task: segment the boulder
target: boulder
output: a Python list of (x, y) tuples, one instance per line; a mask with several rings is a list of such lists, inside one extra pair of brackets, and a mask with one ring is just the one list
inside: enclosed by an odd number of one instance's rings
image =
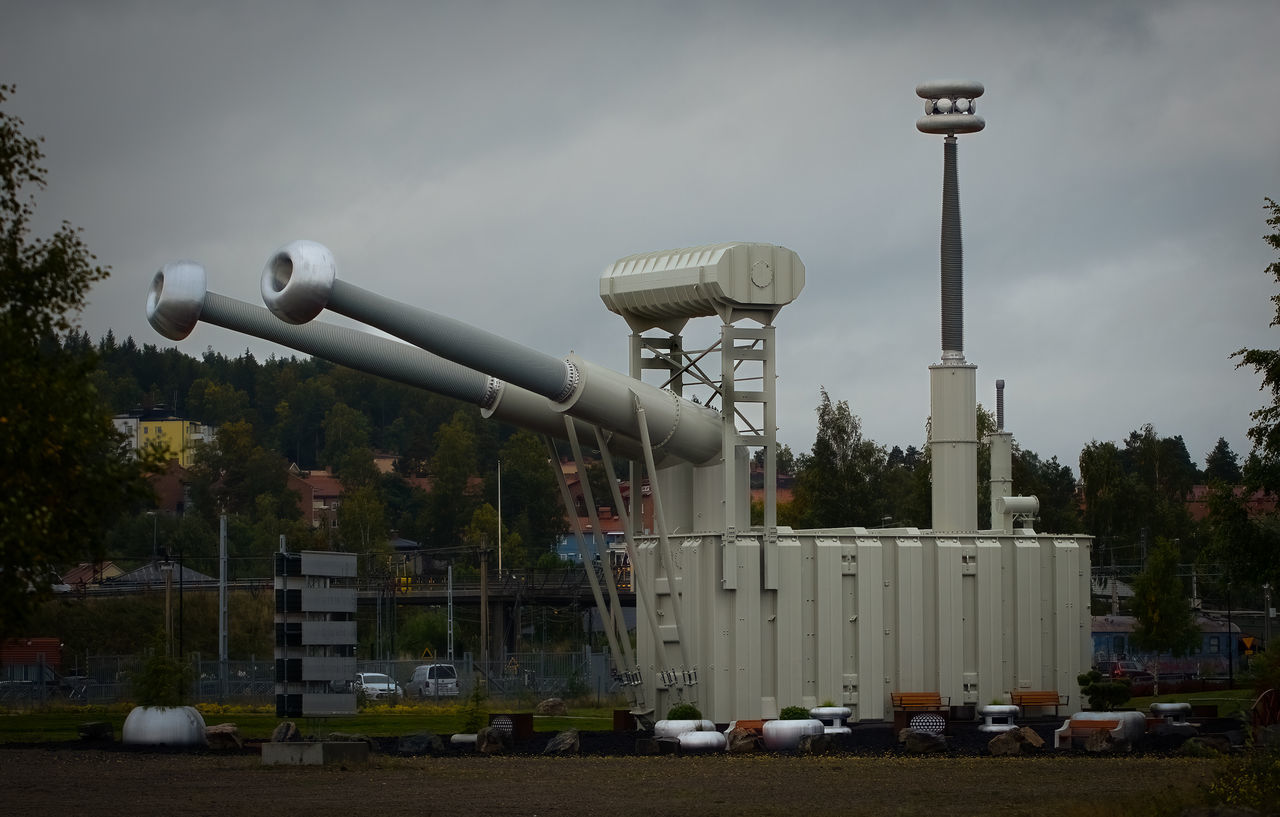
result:
[(755, 731), (741, 727), (735, 727), (726, 734), (726, 751), (733, 754), (744, 754), (758, 752), (761, 747), (761, 736)]
[(541, 754), (547, 755), (577, 755), (580, 750), (580, 738), (578, 730), (570, 729), (557, 733), (548, 743)]
[(114, 730), (111, 722), (99, 721), (80, 724), (78, 731), (79, 736), (81, 740), (110, 742), (114, 741)]
[(477, 731), (476, 744), (477, 751), (486, 755), (502, 754), (510, 751), (512, 747), (512, 736), (505, 731), (486, 726)]
[(535, 714), (544, 715), (562, 716), (568, 714), (568, 709), (566, 704), (561, 698), (553, 697), (544, 700), (538, 703), (535, 708)]
[(297, 742), (303, 740), (302, 736), (295, 723), (288, 720), (277, 725), (272, 734), (270, 742), (276, 743)]
[(1130, 751), (1130, 743), (1126, 740), (1115, 736), (1109, 731), (1102, 729), (1094, 729), (1084, 740), (1083, 747), (1086, 752), (1098, 754), (1116, 754)]
[(947, 742), (944, 736), (931, 733), (907, 729), (905, 731), (904, 748), (908, 753), (917, 754), (935, 753), (945, 751), (947, 747)]
[(233, 723), (223, 723), (206, 727), (206, 738), (209, 748), (214, 751), (239, 751), (243, 749), (243, 741), (238, 731), (238, 727)]
[(995, 736), (988, 744), (988, 752), (994, 756), (1015, 756), (1025, 754), (1039, 749), (1044, 746), (1044, 740), (1032, 729), (1025, 726), (1003, 732)]
[(442, 738), (437, 734), (429, 732), (422, 732), (409, 735), (405, 735), (398, 738), (396, 750), (398, 754), (407, 755), (438, 755), (444, 752), (444, 744)]
[(797, 752), (802, 755), (819, 755), (826, 754), (831, 751), (833, 745), (833, 741), (830, 735), (824, 733), (820, 734), (806, 734), (801, 736), (797, 748)]

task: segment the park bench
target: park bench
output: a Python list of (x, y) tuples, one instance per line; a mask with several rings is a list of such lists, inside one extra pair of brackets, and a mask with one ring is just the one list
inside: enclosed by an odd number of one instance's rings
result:
[(1069, 748), (1074, 745), (1074, 740), (1087, 738), (1093, 734), (1100, 732), (1113, 733), (1120, 728), (1120, 720), (1087, 720), (1074, 718), (1067, 721), (1062, 728), (1055, 730), (1055, 748)]
[(1059, 707), (1067, 705), (1069, 700), (1069, 696), (1061, 695), (1055, 690), (1014, 690), (1009, 693), (1012, 704), (1024, 710), (1028, 707), (1044, 708), (1053, 707), (1055, 717), (1057, 716)]
[(891, 692), (891, 701), (894, 712), (894, 720), (895, 732), (908, 727), (911, 717), (921, 714), (932, 714), (941, 717), (944, 722), (949, 718), (949, 697), (945, 698), (936, 692)]

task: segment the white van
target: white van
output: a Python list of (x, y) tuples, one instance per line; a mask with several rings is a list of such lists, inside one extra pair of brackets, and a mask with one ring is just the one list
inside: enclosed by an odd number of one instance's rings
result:
[(428, 698), (458, 695), (458, 686), (456, 668), (449, 664), (429, 664), (416, 667), (410, 680), (407, 685), (408, 694), (415, 694), (420, 698)]

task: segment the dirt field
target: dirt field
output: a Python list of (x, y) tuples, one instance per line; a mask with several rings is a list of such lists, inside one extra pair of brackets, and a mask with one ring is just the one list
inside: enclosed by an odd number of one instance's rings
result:
[(1213, 775), (1214, 762), (1170, 757), (905, 757), (677, 756), (544, 758), (530, 756), (405, 758), (376, 755), (368, 766), (351, 768), (263, 766), (255, 754), (174, 753), (89, 749), (66, 745), (0, 747), (0, 812), (13, 815), (131, 816), (208, 815), (216, 817), (263, 814), (358, 817), (449, 815), (801, 815), (1071, 815), (1139, 813), (1139, 806), (1175, 792), (1190, 792)]

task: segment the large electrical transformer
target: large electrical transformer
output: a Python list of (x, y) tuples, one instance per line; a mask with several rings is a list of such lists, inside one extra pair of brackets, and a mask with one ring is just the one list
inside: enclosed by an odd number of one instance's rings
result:
[[(920, 130), (948, 135), (943, 224), (943, 358), (930, 369), (932, 398), (933, 528), (844, 528), (796, 530), (776, 523), (776, 367), (774, 318), (803, 291), (806, 270), (794, 251), (766, 243), (727, 243), (625, 257), (607, 267), (599, 280), (600, 297), (630, 328), (630, 372), (625, 376), (575, 355), (553, 357), (458, 321), (382, 297), (339, 278), (331, 252), (315, 242), (297, 241), (271, 255), (260, 277), (265, 309), (207, 291), (204, 268), (190, 260), (167, 265), (154, 275), (147, 301), (148, 319), (166, 338), (184, 339), (200, 320), (267, 340), (328, 360), (475, 404), (487, 416), (569, 443), (581, 470), (584, 447), (599, 453), (611, 473), (615, 456), (632, 461), (632, 487), (647, 477), (654, 510), (651, 530), (639, 523), (640, 489), (627, 509), (615, 483), (613, 502), (625, 520), (637, 610), (636, 645), (632, 648), (609, 571), (587, 571), (615, 659), (636, 713), (663, 716), (673, 704), (689, 700), (714, 722), (775, 717), (784, 706), (847, 705), (854, 721), (886, 719), (892, 691), (935, 691), (955, 705), (981, 704), (1016, 689), (1070, 689), (1090, 659), (1089, 536), (1039, 534), (1028, 524), (1038, 508), (1035, 498), (1011, 495), (1011, 435), (1003, 429), (1003, 394), (992, 444), (992, 529), (977, 531), (975, 367), (963, 360), (958, 302), (946, 294), (959, 288), (958, 204), (949, 252), (948, 196), (954, 198), (954, 134), (975, 131), (972, 101), (983, 92), (978, 83), (927, 83), (916, 89), (927, 102)], [(764, 524), (751, 525), (749, 462), (754, 449), (764, 450)], [(709, 349), (686, 350), (681, 332), (695, 318), (720, 319), (719, 338)], [(325, 308), (399, 338), (401, 342), (314, 320)], [(598, 519), (591, 519), (598, 554), (606, 550)], [(713, 396), (698, 403), (684, 395), (696, 387)], [(569, 517), (576, 517), (558, 468)]]

